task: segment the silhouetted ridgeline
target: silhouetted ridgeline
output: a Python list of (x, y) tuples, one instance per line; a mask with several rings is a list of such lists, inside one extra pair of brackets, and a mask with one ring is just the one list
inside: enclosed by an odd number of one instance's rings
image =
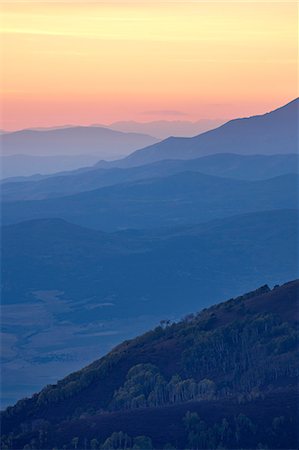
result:
[(170, 137), (160, 142), (136, 151), (123, 159), (102, 164), (103, 167), (131, 167), (146, 164), (165, 159), (189, 159), (198, 158), (201, 156), (228, 152), (242, 154), (277, 154), (294, 153), (298, 151), (298, 106), (299, 100), (297, 98), (287, 104), (277, 109), (266, 114), (232, 120), (219, 127), (214, 129), (190, 138), (178, 137)]
[(270, 290), (266, 285), (255, 291), (190, 315), (177, 323), (161, 322), (160, 326), (137, 338), (123, 343), (101, 359), (62, 380), (55, 385), (48, 386), (31, 398), (19, 401), (15, 406), (7, 409), (2, 415), (4, 448), (112, 448), (116, 449), (135, 448), (298, 448), (297, 424), (297, 399), (299, 366), (298, 351), (298, 304), (299, 284), (298, 280)]
[(158, 139), (145, 134), (121, 132), (109, 129), (105, 127), (79, 126), (67, 126), (65, 127), (41, 130), (35, 129), (28, 129), (12, 132), (5, 133), (2, 137), (2, 154), (6, 156), (17, 155), (34, 155), (38, 156), (55, 155), (89, 155), (94, 154), (99, 158), (124, 155), (145, 145), (149, 145), (158, 141)]
[(2, 202), (2, 224), (6, 225), (27, 220), (47, 218), (60, 218), (79, 225), (106, 231), (114, 231), (131, 228), (138, 229), (144, 229), (180, 226), (201, 223), (235, 215), (268, 210), (287, 209), (294, 209), (298, 207), (298, 194), (299, 174), (288, 174), (266, 180), (248, 181), (217, 177), (194, 172), (181, 172), (174, 175), (125, 183), (63, 197), (50, 198), (39, 200), (8, 202)]
[(156, 138), (147, 135), (135, 133), (127, 133), (111, 130), (105, 127), (70, 126), (53, 129), (28, 129), (12, 132), (8, 132), (1, 136), (2, 169), (0, 174), (1, 178), (31, 175), (39, 173), (48, 174), (60, 171), (76, 169), (83, 166), (91, 165), (102, 159), (109, 160), (124, 157), (134, 150), (158, 142)]
[(299, 154), (257, 155), (243, 155), (224, 153), (188, 160), (165, 160), (141, 166), (126, 169), (118, 168), (105, 169), (97, 167), (97, 164), (91, 167), (87, 167), (72, 171), (57, 173), (50, 176), (38, 176), (18, 179), (8, 178), (1, 183), (2, 201), (35, 200), (39, 199), (64, 196), (118, 184), (153, 178), (164, 177), (187, 171), (200, 172), (207, 175), (254, 181), (276, 177), (292, 173), (299, 173)]

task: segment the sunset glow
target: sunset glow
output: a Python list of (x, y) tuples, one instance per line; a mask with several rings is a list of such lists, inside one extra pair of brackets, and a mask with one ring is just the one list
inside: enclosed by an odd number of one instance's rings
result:
[(2, 78), (3, 114), (1, 128), (16, 129), (34, 126), (48, 126), (69, 123), (79, 124), (108, 123), (117, 120), (133, 120), (144, 121), (162, 119), (197, 120), (203, 118), (227, 118), (267, 111), (285, 103), (297, 96), (297, 27), (296, 2), (163, 2), (142, 1), (138, 2), (95, 2), (91, 3), (45, 2), (2, 2)]

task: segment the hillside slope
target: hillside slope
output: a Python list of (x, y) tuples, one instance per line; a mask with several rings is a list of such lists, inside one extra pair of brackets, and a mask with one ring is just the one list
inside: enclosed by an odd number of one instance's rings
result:
[(221, 126), (215, 129), (191, 138), (183, 138), (171, 137), (161, 142), (145, 148), (138, 150), (124, 159), (109, 163), (108, 166), (113, 167), (129, 167), (141, 165), (164, 159), (191, 159), (206, 155), (218, 153), (259, 154), (296, 153), (298, 149), (298, 98), (289, 103), (273, 111), (262, 115), (239, 119), (232, 120)]
[(279, 155), (256, 155), (216, 154), (191, 160), (164, 160), (143, 166), (124, 169), (118, 168), (102, 169), (95, 166), (88, 168), (56, 174), (49, 177), (42, 177), (33, 180), (30, 178), (14, 182), (10, 179), (4, 180), (1, 186), (2, 201), (32, 200), (63, 196), (126, 182), (130, 182), (157, 177), (163, 177), (186, 171), (200, 172), (207, 175), (246, 180), (260, 180), (299, 172), (299, 155), (295, 154)]
[[(50, 448), (54, 445), (70, 448), (74, 435), (82, 442), (90, 442), (92, 436), (102, 442), (114, 431), (134, 434), (145, 434), (151, 438), (155, 448), (163, 448), (169, 441), (178, 448), (186, 448), (196, 435), (197, 446), (188, 448), (216, 448), (219, 444), (229, 448), (296, 448), (298, 443), (296, 410), (296, 392), (298, 384), (298, 306), (299, 284), (297, 280), (271, 290), (266, 286), (243, 296), (221, 303), (194, 315), (190, 315), (180, 322), (171, 324), (166, 323), (133, 340), (124, 342), (103, 358), (34, 395), (31, 399), (22, 400), (2, 414), (3, 432), (7, 437), (10, 432), (14, 436), (12, 448), (31, 442), (32, 438), (39, 439), (40, 448)], [(223, 436), (224, 418), (231, 432)], [(125, 448), (120, 439), (118, 445), (103, 448)], [(188, 416), (188, 411), (199, 413), (201, 418), (196, 415)], [(40, 432), (47, 430), (46, 435)]]
[(194, 172), (181, 172), (168, 177), (148, 179), (106, 187), (92, 191), (84, 192), (70, 196), (31, 201), (3, 202), (2, 207), (2, 223), (6, 225), (26, 220), (45, 218), (61, 218), (76, 224), (106, 231), (118, 230), (132, 228), (136, 229), (188, 225), (239, 214), (267, 210), (297, 208), (298, 204), (298, 174), (289, 174), (267, 180), (255, 181), (236, 180), (206, 175)]
[[(197, 305), (197, 292), (202, 292), (210, 286), (213, 278), (221, 287), (207, 290), (214, 300), (230, 286), (230, 276), (234, 274), (235, 288), (260, 283), (265, 277), (272, 282), (295, 276), (298, 238), (298, 210), (279, 210), (241, 215), (193, 226), (148, 231), (136, 230), (114, 233), (105, 233), (80, 227), (57, 219), (35, 220), (8, 226), (2, 228), (2, 280), (3, 303), (25, 302), (29, 292), (48, 290), (65, 291), (65, 297), (75, 300), (87, 298), (96, 302), (110, 296), (115, 304), (137, 314), (155, 308), (162, 314), (168, 311), (170, 299), (173, 307), (180, 307), (183, 293), (188, 293), (188, 311)], [(163, 285), (164, 302), (159, 301), (158, 294)], [(186, 304), (182, 304), (179, 313), (186, 312)], [(140, 298), (148, 300), (140, 304)], [(117, 273), (117, 284), (113, 282)]]

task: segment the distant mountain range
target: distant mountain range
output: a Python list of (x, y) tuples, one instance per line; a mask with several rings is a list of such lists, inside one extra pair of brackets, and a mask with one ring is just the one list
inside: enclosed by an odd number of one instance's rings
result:
[[(193, 136), (214, 128), (224, 123), (225, 119), (201, 119), (196, 121), (180, 120), (160, 120), (144, 122), (130, 120), (128, 121), (119, 121), (108, 124), (96, 123), (84, 126), (88, 128), (91, 127), (103, 128), (126, 133), (149, 135), (160, 140), (172, 136)], [(37, 131), (48, 131), (69, 128), (75, 128), (79, 125), (69, 124), (61, 125), (49, 127), (31, 127), (30, 130)], [(4, 130), (0, 130), (0, 134), (11, 133), (11, 131)]]
[(166, 121), (166, 120), (146, 122), (124, 121), (115, 122), (109, 125), (108, 128), (119, 131), (128, 132), (142, 133), (157, 137), (159, 140), (167, 138), (170, 136), (182, 136), (191, 137), (217, 127), (225, 122), (224, 120), (203, 119), (195, 122), (177, 120), (179, 121)]
[(52, 129), (48, 130), (23, 130), (4, 134), (1, 139), (2, 153), (4, 156), (8, 156), (21, 154), (38, 156), (71, 155), (95, 155), (99, 158), (103, 157), (107, 157), (111, 159), (128, 153), (145, 145), (157, 142), (157, 139), (147, 135), (135, 133), (126, 133), (112, 130), (102, 127), (92, 127), (76, 126), (78, 127)]
[(103, 169), (96, 166), (83, 168), (79, 170), (55, 174), (51, 176), (37, 176), (30, 178), (20, 178), (15, 183), (13, 179), (4, 180), (1, 187), (2, 201), (32, 200), (53, 197), (59, 197), (92, 190), (103, 187), (157, 177), (163, 177), (187, 171), (199, 172), (208, 175), (247, 180), (260, 180), (292, 173), (299, 173), (299, 155), (295, 154), (281, 155), (258, 155), (216, 154), (192, 160), (165, 160), (143, 166), (124, 169), (120, 168)]
[(134, 133), (126, 133), (102, 127), (65, 127), (41, 130), (24, 130), (2, 134), (1, 139), (2, 168), (1, 178), (39, 173), (50, 173), (78, 168), (83, 165), (90, 165), (101, 159), (110, 160), (123, 157), (137, 149), (154, 143), (159, 140), (149, 135)]
[(16, 177), (29, 177), (37, 174), (48, 175), (63, 171), (70, 171), (78, 169), (84, 166), (92, 166), (98, 162), (98, 156), (94, 155), (82, 155), (42, 156), (26, 155), (18, 154), (20, 155), (1, 156), (1, 162), (0, 181), (8, 178), (8, 179)]
[(151, 327), (162, 319), (175, 319), (193, 310), (197, 310), (223, 298), (238, 295), (252, 286), (263, 284), (264, 280), (273, 285), (297, 277), (298, 245), (298, 211), (282, 211), (256, 213), (228, 218), (193, 226), (156, 230), (131, 230), (115, 233), (105, 233), (80, 227), (57, 219), (51, 219), (28, 221), (2, 228), (2, 343), (3, 349), (2, 372), (4, 404), (10, 403), (42, 387), (45, 381), (52, 382), (103, 354), (123, 339), (127, 339)]
[(42, 200), (33, 200), (2, 203), (2, 221), (4, 225), (32, 219), (47, 218), (62, 218), (76, 224), (107, 231), (135, 228), (150, 228), (194, 224), (232, 215), (266, 210), (298, 208), (298, 174), (289, 174), (261, 181), (247, 181), (216, 177), (195, 172), (181, 172), (174, 175), (120, 184), (63, 197), (50, 198)]
[[(266, 284), (257, 290), (219, 304), (192, 315), (177, 323), (162, 321), (160, 325), (143, 335), (117, 346), (110, 353), (81, 370), (71, 374), (57, 383), (46, 387), (31, 398), (24, 399), (2, 413), (3, 444), (15, 449), (34, 444), (38, 449), (67, 448), (75, 447), (82, 448), (124, 449), (239, 448), (298, 448), (299, 441), (297, 424), (298, 402), (298, 308), (299, 280), (270, 289)], [(188, 299), (188, 292), (181, 300)]]
[[(100, 160), (109, 160), (99, 162), (98, 166), (103, 168), (120, 167), (124, 168), (144, 165), (167, 159), (195, 159), (202, 156), (220, 153), (233, 153), (247, 155), (258, 155), (283, 154), (298, 153), (298, 99), (296, 99), (284, 106), (264, 115), (232, 120), (219, 127), (192, 137), (170, 137), (158, 143), (157, 138), (144, 134), (122, 132), (99, 126), (81, 127), (64, 127), (41, 130), (25, 130), (12, 133), (6, 133), (1, 136), (3, 160), (2, 178), (13, 176), (32, 175), (38, 173), (50, 173), (78, 168), (79, 161), (82, 165), (90, 165), (94, 163), (96, 157)], [(126, 129), (131, 127), (126, 122), (114, 125)], [(40, 156), (51, 156), (52, 160), (42, 162)], [(65, 157), (70, 156), (76, 157), (73, 162)], [(180, 133), (180, 126), (178, 122), (176, 135)], [(19, 158), (15, 156), (12, 159), (11, 155), (23, 155)], [(50, 163), (49, 168), (45, 163)]]
[(108, 163), (102, 163), (102, 167), (130, 167), (147, 164), (164, 159), (195, 159), (201, 156), (219, 153), (256, 154), (277, 154), (296, 153), (298, 150), (298, 99), (296, 99), (286, 105), (266, 114), (245, 118), (232, 120), (215, 129), (191, 138), (179, 138), (171, 137), (163, 141), (132, 153), (127, 157), (121, 160)]

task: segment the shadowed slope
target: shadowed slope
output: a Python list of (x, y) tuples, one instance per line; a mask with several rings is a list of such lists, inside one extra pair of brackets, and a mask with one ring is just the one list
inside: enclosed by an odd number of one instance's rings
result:
[[(239, 414), (248, 414), (257, 429), (239, 444), (243, 448), (252, 448), (262, 441), (274, 448), (293, 448), (297, 441), (295, 416), (296, 418), (296, 398), (294, 394), (297, 386), (298, 358), (297, 334), (299, 281), (294, 281), (271, 290), (266, 286), (245, 295), (214, 306), (175, 324), (157, 328), (133, 340), (124, 342), (106, 356), (87, 367), (67, 377), (56, 385), (49, 386), (31, 398), (23, 400), (3, 414), (3, 426), (6, 434), (13, 431), (16, 438), (16, 445), (27, 442), (39, 432), (27, 432), (25, 426), (42, 419), (48, 421), (50, 428), (48, 444), (40, 448), (47, 448), (55, 442), (61, 446), (71, 440), (75, 433), (80, 439), (93, 437), (98, 434), (103, 438), (107, 438), (111, 432), (120, 430), (134, 434), (146, 434), (152, 437), (158, 448), (168, 442), (171, 424), (175, 425), (171, 435), (185, 447), (182, 423), (183, 416), (188, 410), (199, 412), (210, 425), (225, 417), (230, 421)], [(148, 378), (158, 369), (160, 376), (154, 384), (161, 383), (161, 377), (171, 383), (180, 383), (178, 376), (184, 380), (192, 378), (196, 384), (209, 380), (214, 386), (213, 394), (193, 394), (186, 397), (187, 388), (185, 383), (185, 399), (172, 401), (172, 407), (160, 399), (155, 407), (148, 405), (115, 408), (119, 413), (110, 412), (120, 391), (120, 386), (124, 391), (130, 375), (141, 370), (145, 370)], [(286, 434), (281, 431), (277, 439), (271, 430), (271, 421), (278, 415), (284, 417)], [(236, 448), (236, 443), (231, 436), (232, 444), (228, 444), (227, 448)], [(240, 395), (244, 396), (242, 404), (235, 399)], [(81, 417), (78, 421), (77, 407)], [(164, 441), (161, 432), (165, 429)], [(130, 395), (134, 396), (134, 388)]]

